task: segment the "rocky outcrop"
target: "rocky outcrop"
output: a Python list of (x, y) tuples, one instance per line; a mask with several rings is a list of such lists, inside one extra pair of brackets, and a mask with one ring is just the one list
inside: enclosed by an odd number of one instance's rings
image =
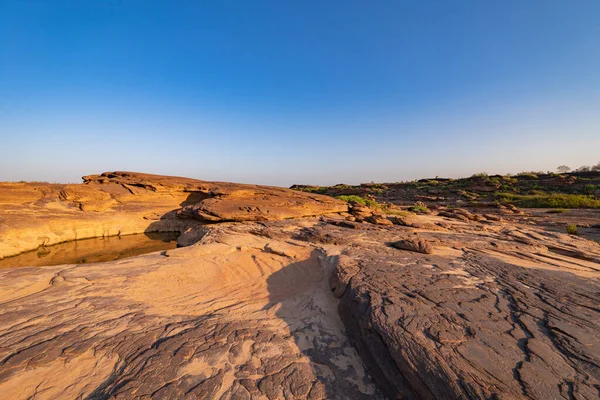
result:
[(185, 178), (126, 172), (112, 172), (82, 177), (85, 183), (68, 185), (28, 183), (0, 183), (0, 258), (35, 249), (42, 245), (49, 245), (76, 239), (159, 231), (184, 231), (200, 222), (278, 220), (347, 211), (346, 203), (329, 197), (275, 187), (216, 182), (209, 182)]
[(487, 233), (459, 227), (442, 233), (421, 232), (420, 236), (436, 245), (435, 255), (406, 252), (400, 257), (396, 250), (382, 244), (393, 240), (394, 233), (389, 230), (369, 231), (368, 241), (346, 229), (349, 244), (342, 253), (344, 259), (352, 259), (352, 263), (340, 260), (334, 275), (333, 293), (340, 298), (339, 310), (348, 332), (373, 377), (390, 398), (424, 399), (521, 398), (541, 399), (556, 398), (597, 398), (600, 385), (600, 311), (597, 306), (600, 292), (600, 246), (588, 241), (522, 227), (503, 228), (494, 224)]
[[(600, 247), (597, 243), (543, 228), (526, 219), (521, 223), (454, 209), (450, 218), (439, 215), (390, 217), (353, 205), (356, 215), (338, 214), (293, 219), (289, 217), (344, 210), (345, 204), (310, 194), (288, 195), (284, 189), (220, 183), (128, 173), (112, 173), (86, 177), (84, 185), (40, 185), (4, 184), (0, 220), (12, 228), (1, 233), (20, 232), (11, 243), (3, 234), (1, 244), (46, 241), (96, 229), (176, 229), (182, 233), (177, 242), (185, 247), (99, 264), (0, 269), (0, 393), (7, 398), (157, 398), (292, 398), (307, 399), (390, 398), (419, 399), (523, 398), (538, 399), (598, 398), (600, 383)], [(387, 219), (392, 225), (368, 223), (374, 217)], [(204, 225), (211, 218), (237, 221)], [(57, 236), (41, 237), (40, 226)]]

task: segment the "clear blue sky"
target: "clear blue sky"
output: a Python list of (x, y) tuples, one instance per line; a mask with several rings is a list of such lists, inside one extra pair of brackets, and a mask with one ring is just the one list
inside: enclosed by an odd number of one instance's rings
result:
[(86, 1), (0, 0), (0, 180), (43, 180), (77, 183), (82, 175), (112, 170), (130, 170), (220, 180), (287, 185), (294, 183), (330, 184), (404, 180), (432, 176), (468, 176), (476, 172), (500, 173), (554, 169), (562, 163), (573, 167), (600, 162), (600, 0), (426, 1), (409, 0), (379, 1), (150, 1), (146, 0)]

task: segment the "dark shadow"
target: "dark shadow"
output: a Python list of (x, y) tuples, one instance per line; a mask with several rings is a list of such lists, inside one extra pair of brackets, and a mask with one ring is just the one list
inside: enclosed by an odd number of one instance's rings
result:
[[(294, 386), (309, 387), (308, 397), (315, 396), (330, 399), (345, 399), (377, 398), (376, 394), (365, 387), (375, 388), (363, 368), (362, 363), (347, 336), (342, 322), (338, 314), (337, 302), (329, 289), (328, 282), (330, 271), (326, 271), (319, 260), (323, 253), (314, 250), (309, 259), (292, 263), (271, 275), (267, 280), (269, 303), (264, 309), (280, 306), (276, 315), (286, 322), (297, 346), (310, 361), (309, 366), (296, 362), (296, 368), (311, 370), (297, 371), (287, 371), (287, 378), (300, 376), (303, 381), (299, 382), (284, 379), (282, 386), (286, 398), (296, 396), (303, 398), (299, 393), (294, 393)], [(310, 393), (311, 389), (317, 393)], [(322, 264), (327, 265), (327, 260)]]
[(182, 208), (183, 207), (196, 204), (208, 198), (212, 197), (210, 194), (201, 192), (190, 192), (190, 193), (186, 200), (179, 204)]
[[(181, 212), (183, 207), (190, 206), (198, 203), (205, 199), (210, 198), (210, 194), (199, 192), (190, 192), (188, 196), (184, 201), (180, 203), (181, 208), (175, 209), (167, 212), (162, 215), (155, 215), (153, 221), (145, 228), (145, 233), (150, 239), (154, 233), (164, 233), (171, 232), (175, 237), (174, 239), (177, 243), (178, 247), (191, 245), (201, 239), (204, 234), (197, 229), (194, 229), (195, 232), (189, 232), (190, 228), (196, 228), (209, 223), (193, 218), (190, 214), (185, 212)], [(178, 239), (182, 234), (186, 234), (186, 238)]]

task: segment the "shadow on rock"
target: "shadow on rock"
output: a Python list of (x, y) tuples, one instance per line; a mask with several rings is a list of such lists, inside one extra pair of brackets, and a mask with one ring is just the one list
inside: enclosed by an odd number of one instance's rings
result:
[(377, 391), (366, 373), (359, 357), (346, 336), (344, 327), (338, 315), (337, 304), (328, 287), (328, 279), (329, 271), (326, 271), (320, 260), (323, 256), (321, 252), (313, 251), (308, 259), (292, 263), (271, 275), (267, 280), (269, 296), (269, 303), (264, 310), (276, 310), (275, 315), (286, 323), (297, 347), (303, 356), (287, 367), (285, 373), (280, 375), (276, 382), (281, 391), (280, 396), (286, 398), (312, 398), (349, 399), (372, 398), (377, 397)]

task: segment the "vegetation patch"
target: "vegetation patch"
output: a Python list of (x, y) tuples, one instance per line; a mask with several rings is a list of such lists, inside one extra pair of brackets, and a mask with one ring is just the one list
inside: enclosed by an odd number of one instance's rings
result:
[(343, 195), (336, 197), (339, 199), (348, 202), (356, 202), (363, 205), (373, 208), (381, 208), (381, 205), (375, 201), (370, 199), (366, 199), (357, 195)]
[(322, 194), (324, 194), (327, 190), (329, 188), (325, 187), (305, 187), (307, 188), (298, 189), (305, 192), (313, 193)]
[(508, 193), (498, 193), (497, 196), (501, 201), (525, 208), (548, 208), (559, 209), (582, 208), (600, 208), (600, 199), (598, 199), (594, 196), (573, 194), (557, 193), (545, 194), (519, 195)]
[(571, 235), (576, 235), (577, 233), (577, 226), (575, 224), (571, 224), (566, 226), (566, 232)]
[(430, 211), (426, 206), (418, 205), (414, 205), (416, 206), (411, 206), (408, 210), (415, 213), (429, 213)]
[(410, 215), (410, 213), (406, 211), (389, 209), (385, 208), (383, 210), (386, 214), (391, 215), (406, 217)]

